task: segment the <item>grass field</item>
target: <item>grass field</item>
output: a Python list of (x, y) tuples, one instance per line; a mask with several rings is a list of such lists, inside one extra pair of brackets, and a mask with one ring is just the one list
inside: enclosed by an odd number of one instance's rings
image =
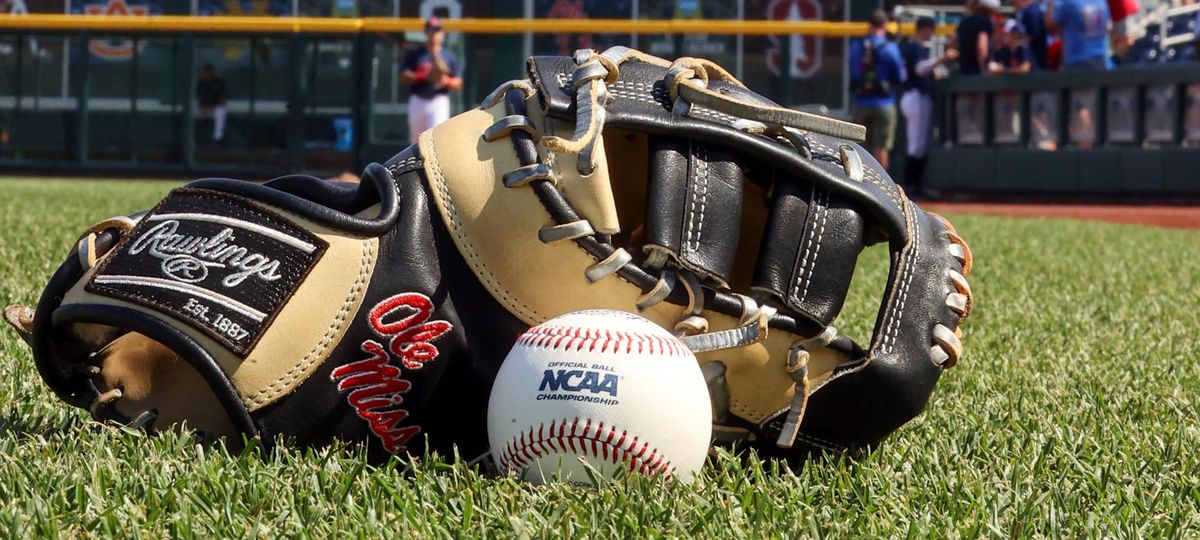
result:
[[(1200, 537), (1200, 292), (1200, 232), (1054, 220), (950, 215), (975, 252), (976, 270), (970, 275), (978, 306), (965, 328), (967, 352), (959, 366), (944, 375), (926, 413), (899, 431), (876, 451), (857, 460), (823, 459), (792, 473), (774, 464), (720, 457), (693, 487), (643, 480), (589, 491), (558, 486), (534, 488), (506, 479), (491, 479), (437, 457), (370, 469), (352, 450), (281, 451), (266, 457), (198, 447), (187, 435), (148, 436), (89, 423), (85, 413), (58, 402), (38, 380), (27, 348), (8, 330), (0, 331), (0, 536), (293, 537), (698, 537), (1132, 537)], [(172, 184), (152, 182), (0, 180), (0, 300), (31, 303), (82, 228), (104, 217), (152, 205)], [(857, 337), (866, 337), (874, 316), (887, 259), (875, 249), (864, 262), (850, 304), (838, 327)]]

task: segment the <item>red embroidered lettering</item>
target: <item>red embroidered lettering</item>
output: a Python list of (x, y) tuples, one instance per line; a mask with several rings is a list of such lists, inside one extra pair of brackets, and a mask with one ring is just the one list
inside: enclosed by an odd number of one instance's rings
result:
[(438, 354), (437, 348), (431, 344), (427, 343), (408, 343), (401, 340), (398, 337), (393, 339), (390, 345), (390, 349), (393, 354), (400, 358), (402, 365), (406, 368), (414, 370), (423, 368), (423, 363), (435, 359)]
[[(388, 368), (387, 363), (388, 357), (386, 352), (380, 344), (372, 340), (368, 340), (360, 346), (362, 351), (371, 355), (368, 359), (350, 363), (336, 368), (330, 375), (335, 380), (342, 379), (338, 384), (338, 392), (344, 392), (350, 388), (370, 385), (379, 379), (378, 373)], [(391, 368), (398, 375), (399, 370)]]
[[(382, 336), (397, 335), (411, 327), (427, 320), (432, 310), (432, 303), (429, 298), (419, 294), (400, 294), (388, 298), (376, 305), (369, 314), (369, 321), (374, 330)], [(406, 308), (411, 311), (407, 316), (397, 322), (387, 323), (382, 322), (383, 317), (401, 308)]]
[[(425, 363), (436, 358), (439, 353), (438, 349), (429, 342), (448, 332), (453, 327), (446, 321), (428, 321), (432, 311), (432, 303), (426, 296), (414, 294), (401, 294), (389, 298), (380, 303), (371, 310), (369, 321), (375, 332), (382, 337), (393, 336), (389, 343), (389, 351), (401, 360), (401, 364), (408, 369), (421, 369)], [(404, 308), (410, 312), (398, 322), (384, 322), (384, 317)]]
[(352, 391), (347, 397), (347, 401), (357, 410), (368, 411), (402, 405), (403, 401), (402, 394), (407, 392), (411, 387), (411, 383), (405, 380), (392, 378), (394, 379), (385, 379), (371, 386)]
[[(453, 327), (447, 321), (429, 321), (433, 307), (431, 300), (420, 293), (404, 293), (384, 299), (369, 312), (368, 321), (373, 330), (382, 338), (390, 338), (387, 348), (375, 340), (365, 340), (360, 349), (369, 356), (365, 359), (346, 364), (333, 370), (331, 376), (339, 392), (349, 392), (346, 398), (359, 417), (367, 422), (370, 429), (380, 440), (388, 451), (394, 453), (403, 450), (411, 438), (420, 432), (420, 426), (399, 426), (410, 415), (407, 410), (400, 407), (404, 402), (403, 396), (413, 387), (411, 382), (401, 378), (401, 369), (390, 363), (393, 356), (399, 360), (402, 367), (413, 370), (424, 368), (425, 363), (435, 360), (439, 355), (439, 350), (431, 341), (450, 331)], [(408, 313), (397, 321), (385, 322), (383, 318), (403, 309)]]

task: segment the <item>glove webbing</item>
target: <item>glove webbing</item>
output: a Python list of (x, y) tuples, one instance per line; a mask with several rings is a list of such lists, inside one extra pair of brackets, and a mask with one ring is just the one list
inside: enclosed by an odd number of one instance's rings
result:
[[(687, 328), (705, 330), (707, 323), (698, 323), (694, 320), (705, 307), (738, 318), (741, 323), (738, 327), (729, 330), (684, 336), (684, 341), (696, 352), (742, 346), (759, 341), (765, 337), (768, 324), (790, 331), (801, 325), (797, 319), (780, 315), (768, 306), (760, 306), (748, 297), (724, 293), (701, 287), (694, 277), (677, 280), (674, 272), (666, 271), (659, 277), (654, 276), (633, 262), (631, 254), (600, 239), (598, 234), (579, 216), (555, 187), (556, 180), (550, 168), (539, 162), (532, 129), (519, 122), (503, 119), (492, 127), (498, 132), (507, 132), (521, 165), (515, 172), (521, 172), (520, 179), (505, 180), (506, 187), (530, 186), (557, 225), (541, 230), (539, 236), (544, 241), (570, 240), (599, 262), (589, 268), (585, 275), (590, 282), (614, 273), (640, 289), (644, 293), (637, 304), (643, 309), (664, 300), (688, 306)], [(503, 96), (507, 118), (525, 115), (525, 92), (520, 87), (509, 87)], [(673, 285), (681, 281), (685, 284), (683, 294)]]

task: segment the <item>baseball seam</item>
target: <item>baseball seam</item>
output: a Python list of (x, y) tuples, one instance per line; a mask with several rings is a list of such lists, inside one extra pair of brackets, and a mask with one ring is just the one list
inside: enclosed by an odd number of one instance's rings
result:
[(603, 422), (593, 423), (591, 419), (575, 419), (571, 421), (565, 419), (550, 421), (549, 426), (542, 422), (514, 436), (505, 446), (498, 456), (500, 468), (505, 471), (514, 470), (521, 471), (533, 462), (556, 452), (570, 452), (602, 459), (615, 465), (625, 461), (632, 472), (664, 474), (669, 480), (675, 469), (668, 458), (637, 436), (630, 437), (628, 432), (610, 425), (606, 427)]
[(690, 354), (690, 350), (677, 338), (617, 330), (571, 327), (547, 326), (536, 326), (523, 333), (518, 340), (519, 344), (529, 347), (579, 352), (583, 351), (598, 352), (653, 354), (672, 356), (682, 356)]

